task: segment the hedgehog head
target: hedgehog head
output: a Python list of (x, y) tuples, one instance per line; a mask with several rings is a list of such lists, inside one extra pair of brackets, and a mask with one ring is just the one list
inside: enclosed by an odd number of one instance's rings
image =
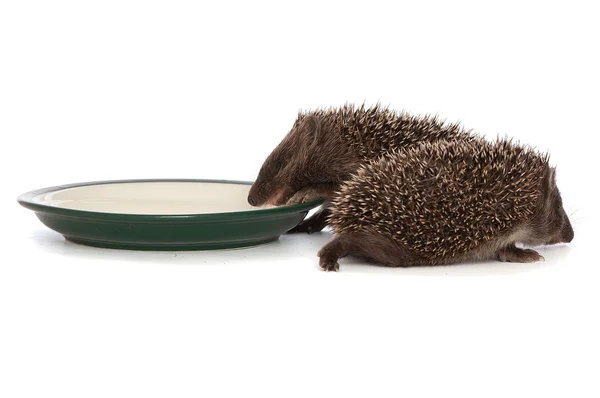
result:
[(251, 187), (248, 197), (248, 202), (254, 206), (259, 206), (264, 204), (281, 205), (286, 203), (295, 193), (304, 188), (320, 184), (338, 183), (343, 176), (358, 166), (353, 164), (348, 148), (336, 133), (333, 125), (326, 120), (318, 112), (308, 114), (300, 114), (291, 130), (277, 147), (272, 151), (263, 164), (256, 180)]
[(539, 206), (536, 213), (531, 222), (531, 230), (530, 237), (526, 243), (532, 245), (542, 245), (564, 243), (571, 242), (574, 236), (574, 232), (569, 219), (563, 207), (562, 199), (558, 188), (556, 184), (555, 172), (555, 168), (548, 168), (541, 187), (541, 194)]

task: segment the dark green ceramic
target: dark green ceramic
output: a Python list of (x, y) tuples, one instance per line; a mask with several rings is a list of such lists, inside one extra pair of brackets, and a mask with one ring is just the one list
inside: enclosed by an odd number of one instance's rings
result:
[(93, 182), (58, 186), (31, 191), (20, 196), (17, 201), (23, 206), (34, 211), (39, 219), (49, 228), (62, 234), (67, 240), (88, 245), (107, 248), (141, 250), (203, 250), (236, 248), (257, 245), (277, 240), (279, 236), (297, 225), (306, 215), (308, 211), (323, 203), (319, 200), (303, 204), (253, 210), (198, 214), (139, 214), (90, 211), (66, 208), (40, 202), (39, 195), (52, 195), (67, 189), (109, 184), (136, 183), (186, 183), (209, 184), (237, 184), (249, 188), (251, 182), (208, 180), (133, 180)]

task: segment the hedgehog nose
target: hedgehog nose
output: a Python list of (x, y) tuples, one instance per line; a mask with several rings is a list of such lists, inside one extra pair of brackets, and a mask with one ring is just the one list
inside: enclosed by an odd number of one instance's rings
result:
[(573, 240), (574, 236), (574, 232), (571, 224), (569, 219), (567, 217), (566, 220), (566, 225), (564, 225), (562, 232), (562, 237), (564, 242), (569, 243)]
[(563, 238), (566, 243), (570, 243), (573, 240), (574, 236), (574, 232), (572, 228), (570, 226), (565, 232), (563, 236)]
[(250, 205), (253, 206), (257, 206), (258, 202), (253, 196), (249, 195), (247, 200)]

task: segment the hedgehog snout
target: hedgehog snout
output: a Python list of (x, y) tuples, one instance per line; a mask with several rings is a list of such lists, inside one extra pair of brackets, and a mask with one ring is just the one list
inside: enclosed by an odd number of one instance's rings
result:
[(569, 243), (573, 240), (574, 236), (574, 233), (572, 229), (563, 237), (565, 243)]
[(572, 241), (574, 237), (574, 232), (572, 226), (568, 217), (561, 205), (560, 211), (561, 215), (559, 237), (560, 243), (568, 243)]
[(248, 203), (252, 206), (257, 206), (258, 204), (258, 200), (250, 194), (249, 194), (247, 199)]
[(574, 232), (572, 227), (568, 218), (566, 218), (566, 224), (563, 229), (562, 234), (562, 238), (563, 242), (568, 243), (569, 243), (573, 240), (574, 236)]
[(263, 204), (265, 195), (264, 194), (265, 186), (264, 188), (264, 183), (259, 182), (255, 182), (251, 187), (247, 199), (248, 203), (252, 206), (259, 206)]
[(550, 245), (555, 244), (565, 243), (569, 243), (573, 240), (574, 236), (574, 232), (570, 222), (567, 216), (565, 215), (562, 221), (563, 224), (559, 227), (557, 232), (546, 244)]

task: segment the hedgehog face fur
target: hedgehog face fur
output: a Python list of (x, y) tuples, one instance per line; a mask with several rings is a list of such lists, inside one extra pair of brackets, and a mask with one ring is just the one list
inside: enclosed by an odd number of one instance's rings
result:
[(425, 116), (412, 116), (405, 113), (398, 113), (378, 105), (370, 108), (347, 105), (337, 109), (330, 108), (300, 113), (290, 132), (266, 159), (248, 196), (248, 202), (252, 205), (257, 206), (267, 203), (279, 205), (294, 201), (298, 192), (317, 186), (333, 187), (324, 191), (325, 198), (329, 199), (335, 189), (364, 163), (387, 152), (426, 141), (430, 142), (442, 139), (473, 140), (473, 136), (464, 130), (457, 124), (446, 124), (435, 117)]
[[(422, 144), (381, 157), (360, 168), (348, 181), (342, 184), (331, 203), (330, 224), (339, 236), (321, 251), (321, 266), (328, 270), (337, 267), (335, 252), (355, 254), (394, 266), (446, 264), (466, 260), (497, 258), (503, 261), (536, 261), (542, 257), (534, 250), (517, 248), (515, 244), (537, 245), (570, 242), (574, 235), (555, 182), (555, 170), (548, 165), (548, 156), (503, 139), (490, 144), (482, 139), (474, 142), (454, 141), (440, 141)], [(370, 249), (365, 242), (375, 242)]]
[(548, 245), (571, 242), (574, 237), (574, 233), (569, 219), (563, 207), (562, 199), (558, 188), (556, 184), (555, 168), (549, 168), (542, 184), (541, 191), (543, 200), (540, 204), (537, 213), (528, 224), (531, 231), (529, 238), (524, 243), (532, 246), (543, 245)]
[[(261, 168), (258, 176), (249, 193), (248, 201), (251, 205), (259, 206), (265, 203), (276, 205), (286, 204), (291, 197), (301, 189), (321, 184), (339, 184), (340, 175), (347, 175), (349, 171), (358, 167), (347, 152), (347, 147), (333, 136), (329, 137), (325, 136), (319, 119), (311, 114), (298, 120), (288, 134), (268, 157)], [(332, 162), (332, 159), (346, 159), (346, 162)]]

